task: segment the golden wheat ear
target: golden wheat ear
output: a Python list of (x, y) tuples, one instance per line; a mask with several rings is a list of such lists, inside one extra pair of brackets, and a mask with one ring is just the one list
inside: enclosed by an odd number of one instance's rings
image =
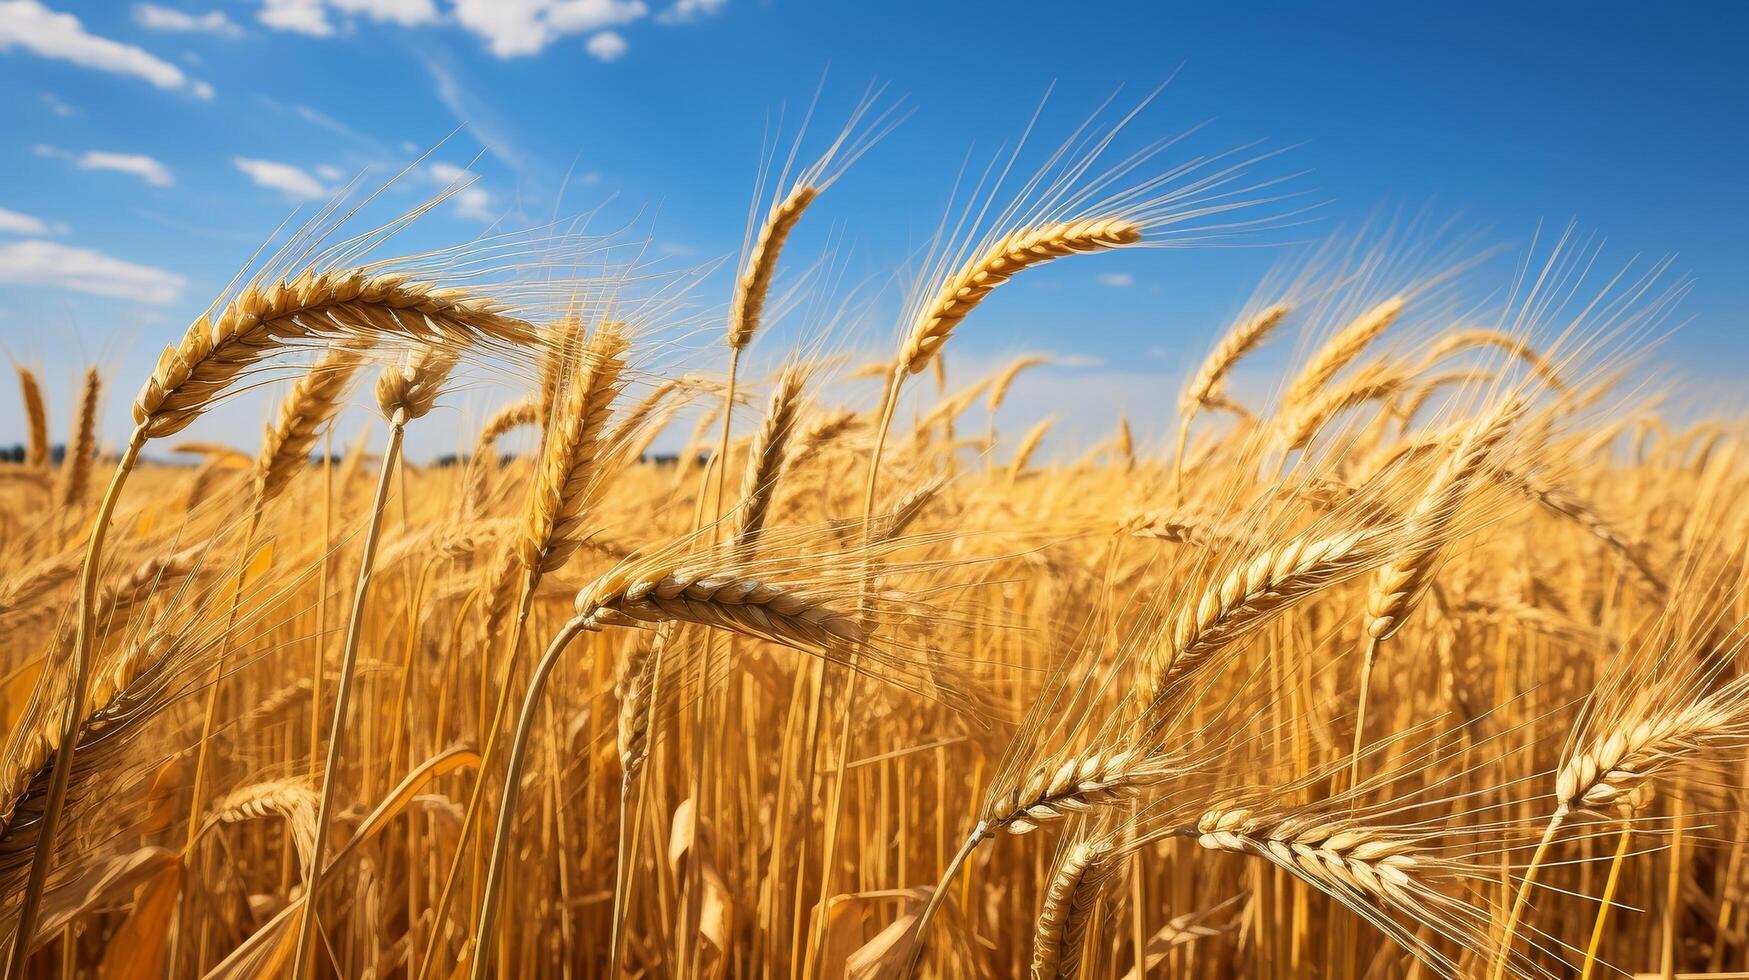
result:
[(79, 406), (67, 444), (57, 487), (57, 501), (62, 508), (70, 508), (83, 504), (87, 495), (96, 452), (96, 432), (101, 386), (101, 375), (96, 367), (86, 369), (80, 391)]
[(30, 368), (15, 362), (14, 367), (18, 380), (25, 415), (27, 438), (25, 465), (34, 469), (46, 467), (49, 461), (48, 419), (45, 401), (40, 383), (35, 373)]
[(294, 386), (281, 403), (275, 422), (268, 428), (255, 463), (256, 497), (259, 502), (265, 503), (279, 496), (295, 476), (308, 467), (310, 454), (321, 432), (340, 410), (349, 389), (364, 359), (363, 351), (347, 346), (332, 346)]
[(785, 368), (773, 390), (765, 417), (750, 446), (740, 502), (735, 513), (736, 525), (733, 538), (737, 545), (750, 552), (755, 548), (766, 523), (779, 480), (787, 463), (791, 438), (802, 404), (802, 395), (811, 372), (806, 363), (797, 363)]

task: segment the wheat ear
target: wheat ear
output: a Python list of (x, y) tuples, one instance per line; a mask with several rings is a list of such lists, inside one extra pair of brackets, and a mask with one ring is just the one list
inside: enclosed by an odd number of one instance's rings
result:
[(1225, 379), (1239, 360), (1264, 344), (1291, 310), (1286, 304), (1275, 304), (1246, 319), (1234, 324), (1206, 358), (1181, 395), (1179, 402), (1180, 425), (1174, 460), (1175, 480), (1182, 480), (1182, 464), (1192, 422), (1199, 409), (1237, 408), (1223, 393)]
[(1141, 241), (1142, 231), (1139, 223), (1119, 218), (1091, 218), (1020, 229), (1005, 236), (943, 283), (932, 302), (920, 314), (907, 339), (899, 357), (899, 367), (912, 375), (923, 370), (957, 325), (996, 288), (1022, 270), (1066, 256), (1126, 246)]
[(517, 546), (516, 557), (528, 573), (543, 573), (561, 567), (581, 544), (583, 524), (602, 448), (600, 439), (620, 388), (620, 377), (629, 343), (617, 323), (601, 323), (587, 344), (576, 375), (556, 406), (544, 444), (523, 533)]
[(1062, 760), (1042, 763), (1010, 791), (997, 797), (985, 806), (978, 832), (986, 835), (999, 830), (1015, 836), (1027, 834), (1045, 824), (1055, 822), (1090, 810), (1124, 804), (1135, 799), (1163, 781), (1183, 772), (1170, 758), (1148, 755), (1131, 748), (1103, 751), (1096, 747)]
[(1050, 359), (1042, 356), (1023, 356), (1009, 363), (991, 382), (986, 402), (989, 413), (994, 414), (1006, 400), (1006, 396), (1020, 373), (1031, 368), (1049, 363)]
[(784, 371), (773, 391), (762, 426), (755, 435), (749, 454), (749, 462), (744, 480), (734, 541), (749, 555), (755, 548), (766, 521), (779, 479), (785, 467), (788, 444), (801, 406), (801, 397), (809, 372), (805, 365), (795, 364)]
[(1287, 304), (1277, 304), (1233, 325), (1204, 361), (1180, 397), (1179, 408), (1181, 416), (1190, 417), (1200, 408), (1217, 407), (1226, 377), (1240, 360), (1264, 344), (1291, 311)]
[(1503, 473), (1509, 483), (1514, 483), (1540, 505), (1553, 514), (1572, 521), (1607, 546), (1620, 554), (1648, 586), (1659, 596), (1668, 595), (1668, 586), (1663, 577), (1646, 557), (1644, 545), (1629, 539), (1591, 505), (1569, 487), (1545, 481), (1533, 473)]
[(472, 453), (469, 458), (464, 494), (464, 512), (476, 516), (485, 508), (490, 476), (496, 462), (496, 441), (505, 434), (524, 425), (538, 425), (542, 417), (542, 405), (537, 399), (523, 399), (504, 406), (491, 416), (476, 436)]
[(1176, 615), (1162, 655), (1142, 670), (1134, 694), (1145, 727), (1151, 726), (1164, 706), (1164, 694), (1213, 661), (1214, 655), (1294, 603), (1365, 571), (1380, 559), (1380, 533), (1360, 530), (1334, 534), (1309, 533), (1265, 549), (1235, 566)]
[(779, 258), (788, 238), (805, 211), (819, 194), (819, 188), (807, 183), (796, 183), (785, 196), (772, 205), (748, 254), (744, 268), (737, 282), (730, 313), (727, 342), (731, 349), (739, 351), (745, 348), (760, 325), (767, 297)]
[(809, 592), (729, 571), (639, 564), (611, 571), (578, 594), (575, 608), (588, 627), (685, 622), (763, 638), (810, 650), (829, 649), (866, 640), (870, 634), (854, 612), (838, 608)]
[(1374, 364), (1364, 368), (1340, 384), (1324, 388), (1310, 394), (1302, 400), (1290, 399), (1278, 425), (1280, 444), (1284, 450), (1302, 449), (1309, 444), (1321, 428), (1344, 413), (1368, 402), (1392, 396), (1402, 390), (1407, 380), (1404, 374), (1388, 365)]
[(1322, 392), (1342, 369), (1352, 362), (1400, 316), (1406, 304), (1405, 297), (1397, 296), (1384, 301), (1366, 311), (1339, 330), (1310, 358), (1289, 386), (1284, 402), (1289, 406), (1303, 405)]
[(96, 430), (99, 398), (101, 387), (101, 377), (96, 367), (90, 367), (85, 373), (81, 387), (78, 412), (66, 447), (57, 490), (57, 501), (62, 508), (71, 508), (85, 499), (89, 486), (96, 448)]
[(1561, 766), (1556, 778), (1557, 809), (1605, 812), (1626, 802), (1639, 802), (1635, 795), (1662, 775), (1690, 760), (1739, 750), (1749, 743), (1749, 682), (1741, 677), (1696, 701), (1662, 709), (1642, 710), (1597, 735)]
[(292, 777), (259, 783), (238, 788), (216, 803), (206, 818), (201, 833), (222, 824), (248, 822), (270, 816), (277, 816), (285, 820), (300, 862), (305, 869), (312, 867), (318, 804), (318, 797), (305, 777)]
[(0, 620), (22, 612), (76, 577), (79, 571), (82, 552), (74, 551), (39, 561), (0, 583)]
[(1057, 863), (1050, 878), (1035, 926), (1030, 971), (1031, 980), (1074, 980), (1079, 974), (1088, 927), (1117, 864), (1113, 859), (1113, 845), (1103, 840), (1082, 840), (1070, 846)]
[(1469, 427), (1450, 456), (1445, 459), (1404, 519), (1405, 535), (1410, 544), (1379, 568), (1369, 583), (1365, 628), (1367, 638), (1361, 666), (1353, 752), (1351, 756), (1350, 786), (1354, 784), (1365, 734), (1371, 677), (1379, 645), (1397, 633), (1427, 587), (1444, 546), (1450, 540), (1460, 507), (1522, 412), (1524, 403), (1515, 397), (1499, 406), (1494, 412)]
[(1424, 368), (1468, 350), (1487, 347), (1495, 347), (1521, 360), (1540, 378), (1557, 392), (1567, 391), (1566, 386), (1552, 363), (1522, 339), (1512, 337), (1498, 330), (1477, 328), (1455, 331), (1437, 339), (1422, 360)]
[(27, 444), (24, 465), (33, 468), (46, 467), (49, 461), (48, 421), (45, 402), (40, 383), (33, 371), (21, 364), (14, 364), (26, 418)]
[(1492, 978), (1502, 977), (1536, 873), (1554, 838), (1571, 814), (1581, 811), (1601, 812), (1617, 806), (1632, 809), (1648, 801), (1655, 778), (1703, 755), (1739, 751), (1749, 743), (1749, 675), (1741, 675), (1703, 698), (1674, 705), (1658, 705), (1648, 699), (1592, 739), (1560, 766), (1555, 779), (1555, 808), (1520, 883), (1506, 924)]
[(1009, 476), (1012, 481), (1025, 472), (1038, 447), (1054, 422), (1054, 418), (1046, 417), (1033, 425), (1025, 434), (1017, 447), (1010, 465)]
[(265, 502), (276, 498), (297, 474), (308, 467), (310, 454), (322, 429), (339, 411), (353, 379), (363, 360), (363, 353), (348, 347), (332, 345), (323, 356), (294, 386), (281, 403), (275, 422), (267, 428), (254, 469), (258, 502)]
[(665, 634), (657, 633), (651, 641), (633, 644), (630, 654), (620, 663), (615, 680), (616, 705), (616, 741), (622, 769), (622, 781), (629, 783), (647, 758), (649, 749), (648, 731), (650, 702), (654, 685), (653, 671), (659, 661)]
[(149, 439), (180, 432), (244, 371), (288, 344), (330, 337), (393, 335), (419, 342), (456, 346), (485, 342), (522, 346), (535, 341), (532, 327), (503, 313), (496, 303), (463, 290), (412, 282), (400, 275), (310, 271), (292, 280), (247, 287), (213, 317), (196, 321), (179, 345), (166, 348), (135, 402), (132, 416)]

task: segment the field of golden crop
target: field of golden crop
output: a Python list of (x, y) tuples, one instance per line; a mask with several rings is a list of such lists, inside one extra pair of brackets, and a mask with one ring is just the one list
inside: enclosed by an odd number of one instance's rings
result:
[[(984, 297), (1037, 266), (1219, 234), (1242, 225), (1270, 192), (1218, 159), (1178, 167), (1156, 150), (1113, 161), (1087, 138), (942, 228), (882, 355), (866, 365), (830, 350), (873, 347), (838, 335), (762, 350), (765, 323), (797, 308), (780, 256), (793, 227), (831, 208), (834, 181), (865, 145), (855, 128), (815, 166), (775, 175), (759, 199), (732, 290), (707, 331), (645, 270), (587, 262), (587, 241), (516, 236), (398, 260), (385, 232), (342, 239), (329, 226), (295, 237), (167, 347), (149, 379), (86, 375), (75, 419), (46, 419), (39, 375), (21, 366), (23, 460), (0, 464), (0, 906), (11, 977), (1121, 977), (1742, 976), (1749, 967), (1749, 761), (1749, 504), (1740, 419), (1678, 424), (1639, 356), (1681, 290), (1657, 269), (1602, 274), (1595, 252), (1565, 238), (1495, 284), (1470, 267), (1426, 268), (1342, 239), (1258, 294), (1149, 412), (1160, 443), (1142, 444), (1113, 407), (1110, 437), (1093, 445), (995, 424), (997, 407), (1050, 366), (1028, 357), (979, 378), (952, 371), (954, 334), (978, 329)], [(408, 458), (404, 435), (459, 420), (446, 401), (486, 385), (510, 396), (450, 442), (473, 447), (452, 462)], [(266, 386), (282, 402), (258, 447), (202, 441), (202, 421), (235, 395)], [(131, 438), (107, 447), (95, 429), (100, 399), (133, 389)], [(1240, 385), (1233, 368), (1268, 343), (1295, 352), (1272, 382)], [(376, 421), (353, 445), (329, 431), (347, 405)], [(70, 430), (58, 462), (47, 433)], [(1492, 303), (1456, 301), (1459, 282)]]

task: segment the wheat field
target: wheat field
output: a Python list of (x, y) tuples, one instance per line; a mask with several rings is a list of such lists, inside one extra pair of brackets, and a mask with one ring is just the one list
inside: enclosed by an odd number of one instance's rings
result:
[[(954, 369), (953, 335), (981, 329), (979, 304), (1033, 267), (1296, 226), (1265, 157), (1175, 159), (1168, 141), (1123, 157), (1099, 129), (1072, 135), (1031, 180), (992, 181), (942, 224), (891, 319), (846, 337), (856, 306), (783, 252), (796, 226), (828, 217), (891, 117), (869, 110), (805, 165), (765, 174), (726, 297), (625, 260), (598, 239), (546, 229), (397, 258), (396, 236), (419, 212), (361, 232), (332, 210), (270, 250), (138, 378), (86, 371), (72, 419), (48, 419), (42, 371), (17, 363), (23, 453), (0, 466), (0, 885), (10, 977), (1556, 977), (1749, 975), (1748, 692), (1749, 477), (1740, 418), (1695, 416), (1645, 353), (1683, 291), (1663, 265), (1613, 270), (1576, 234), (1543, 241), (1504, 283), (1409, 243), (1311, 228), (1328, 242), (1234, 301), (1240, 313), (1133, 426), (1113, 405), (1104, 439), (1052, 438), (1048, 416), (996, 424), (1003, 402), (1053, 366), (1041, 355), (969, 376)], [(202, 422), (246, 391), (278, 404), (258, 446), (205, 439)], [(112, 446), (97, 431), (100, 404), (130, 398), (131, 436)], [(411, 458), (404, 440), (424, 427), (465, 449), (446, 459)], [(805, 321), (801, 339), (761, 344), (784, 317)], [(333, 431), (344, 410), (373, 420), (357, 438)], [(453, 409), (485, 390), (496, 400), (484, 418)], [(1266, 345), (1286, 368), (1246, 372)]]

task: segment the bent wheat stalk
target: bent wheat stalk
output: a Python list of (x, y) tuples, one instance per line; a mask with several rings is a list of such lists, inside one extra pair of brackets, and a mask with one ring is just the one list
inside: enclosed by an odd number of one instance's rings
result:
[(379, 378), (376, 391), (378, 406), (391, 426), (365, 535), (341, 657), (320, 798), (307, 867), (308, 880), (300, 921), (292, 977), (306, 976), (304, 968), (313, 942), (320, 897), (322, 857), (331, 815), (346, 722), (355, 675), (359, 643), (379, 539), (381, 517), (401, 453), (406, 424), (428, 413), (455, 362), (454, 356), (431, 348), (410, 355), (405, 365), (388, 369)]

